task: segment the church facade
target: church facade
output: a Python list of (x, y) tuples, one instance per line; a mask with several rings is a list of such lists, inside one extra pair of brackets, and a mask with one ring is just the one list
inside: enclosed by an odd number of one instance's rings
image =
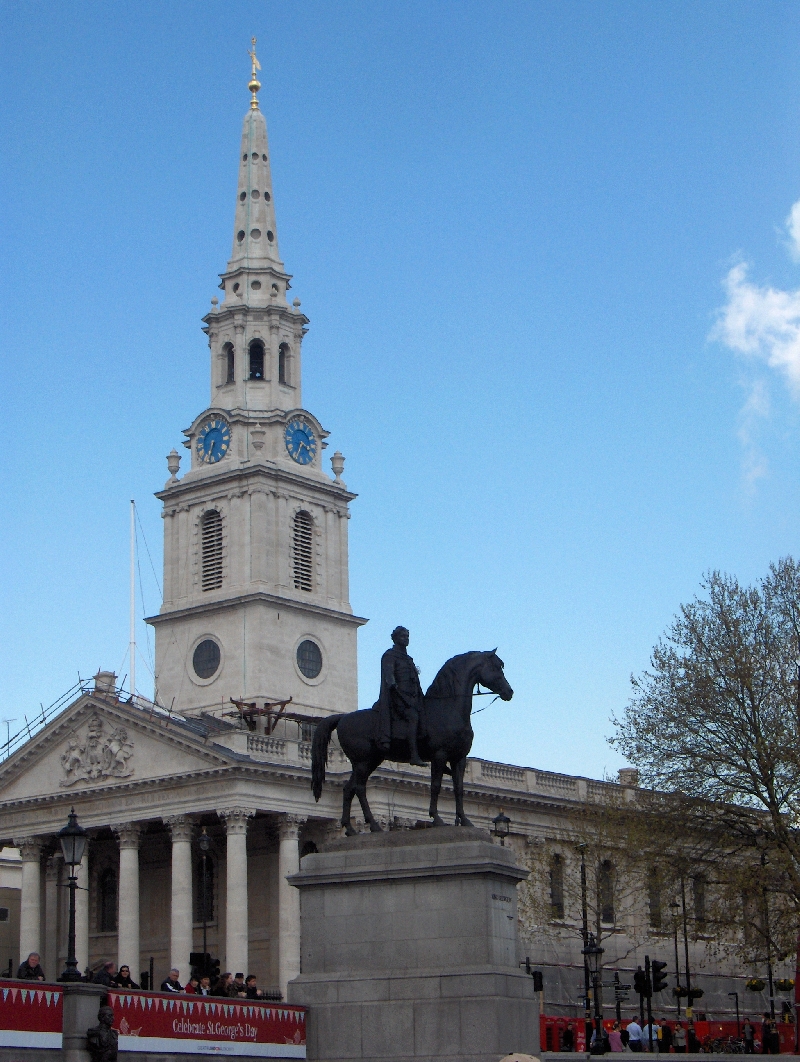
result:
[[(0, 843), (20, 852), (19, 949), (13, 960), (38, 950), (49, 979), (64, 967), (67, 947), (67, 889), (56, 836), (73, 806), (91, 839), (79, 873), (76, 928), (78, 968), (95, 967), (108, 958), (130, 966), (134, 979), (153, 962), (157, 984), (175, 967), (187, 978), (191, 953), (207, 949), (227, 971), (257, 974), (261, 987), (282, 992), (300, 969), (298, 893), (287, 881), (304, 854), (340, 833), (341, 799), (350, 767), (333, 739), (323, 797), (316, 804), (310, 786), (311, 738), (316, 718), (357, 709), (356, 638), (363, 619), (353, 614), (349, 598), (347, 529), (353, 495), (343, 481), (344, 458), (336, 451), (325, 468), (326, 429), (302, 404), (302, 343), (307, 325), (279, 252), (266, 123), (259, 106), (254, 58), (250, 106), (243, 122), (231, 256), (204, 326), (209, 342), (210, 405), (185, 429), (186, 471), (176, 450), (168, 456), (169, 479), (159, 493), (164, 515), (164, 598), (159, 614), (150, 618), (156, 634), (156, 691), (154, 703), (118, 689), (115, 675), (105, 671), (0, 766)], [(511, 820), (511, 842), (522, 862), (532, 864), (532, 853), (568, 851), (573, 811), (588, 801), (633, 798), (635, 775), (622, 773), (616, 784), (470, 758), (465, 777), (466, 812), (475, 825), (488, 830), (502, 808)], [(579, 935), (562, 905), (547, 920), (522, 925), (526, 950), (546, 972), (547, 1003), (570, 1010), (578, 1007), (582, 981)], [(411, 828), (428, 819), (428, 771), (387, 762), (370, 781), (370, 804), (385, 828)], [(641, 895), (611, 914), (607, 930), (623, 970), (634, 964), (649, 940), (646, 907)], [(445, 784), (440, 807), (452, 817), (452, 791)], [(702, 963), (705, 944), (694, 941), (692, 954)]]

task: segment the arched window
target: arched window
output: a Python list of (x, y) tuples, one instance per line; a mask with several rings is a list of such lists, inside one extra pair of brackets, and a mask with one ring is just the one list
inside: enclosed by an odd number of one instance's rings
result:
[(201, 543), (202, 565), (201, 586), (203, 591), (207, 591), (222, 587), (222, 519), (220, 513), (216, 510), (209, 510), (201, 517)]
[(214, 863), (211, 855), (206, 855), (204, 860), (201, 856), (197, 863), (195, 879), (194, 921), (198, 923), (203, 922), (213, 922), (214, 918)]
[(313, 520), (309, 513), (301, 510), (295, 515), (294, 522), (293, 548), (294, 588), (310, 592), (313, 588)]
[(223, 355), (225, 367), (225, 383), (228, 384), (235, 382), (235, 360), (234, 347), (230, 342), (223, 345)]
[(651, 928), (659, 930), (662, 926), (661, 885), (660, 874), (656, 868), (651, 868), (648, 874), (648, 906), (649, 924)]
[(697, 875), (692, 878), (693, 894), (693, 903), (695, 923), (697, 931), (701, 931), (705, 928), (706, 922), (706, 881), (704, 875)]
[(597, 886), (600, 921), (605, 924), (614, 924), (615, 920), (614, 901), (614, 869), (610, 860), (604, 860), (599, 864)]
[(558, 854), (554, 854), (551, 861), (550, 870), (550, 897), (552, 917), (559, 920), (564, 918), (564, 866), (562, 857)]
[(253, 339), (249, 346), (249, 378), (252, 380), (264, 380), (264, 375), (265, 349), (262, 341), (258, 339)]
[(98, 883), (99, 889), (99, 903), (98, 908), (100, 932), (115, 932), (117, 928), (118, 902), (117, 885), (117, 872), (112, 868), (107, 868), (101, 872)]
[(279, 383), (287, 385), (290, 384), (289, 370), (290, 350), (288, 343), (281, 343), (279, 349), (279, 359), (278, 363), (279, 377)]

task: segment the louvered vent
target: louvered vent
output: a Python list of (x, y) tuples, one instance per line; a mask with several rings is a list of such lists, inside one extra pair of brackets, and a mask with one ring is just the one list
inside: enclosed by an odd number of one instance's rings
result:
[(222, 521), (220, 513), (216, 510), (210, 510), (202, 515), (201, 524), (202, 578), (201, 583), (203, 591), (208, 591), (222, 587)]
[(296, 514), (294, 521), (293, 558), (294, 562), (294, 588), (310, 592), (313, 588), (313, 521), (309, 513), (301, 511)]

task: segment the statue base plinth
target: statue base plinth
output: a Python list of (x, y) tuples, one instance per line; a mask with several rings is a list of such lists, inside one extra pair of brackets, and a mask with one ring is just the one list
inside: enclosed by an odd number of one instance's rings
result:
[(307, 1037), (308, 1060), (333, 1062), (437, 1062), (449, 1057), (464, 1062), (492, 1062), (514, 1051), (538, 1055), (538, 1005), (531, 978), (518, 968), (516, 885), (528, 875), (516, 863), (511, 849), (493, 844), (485, 832), (467, 828), (446, 828), (361, 835), (332, 842), (323, 851), (303, 857), (300, 872), (288, 880), (300, 890), (302, 974), (289, 984), (288, 1002), (308, 1006)]

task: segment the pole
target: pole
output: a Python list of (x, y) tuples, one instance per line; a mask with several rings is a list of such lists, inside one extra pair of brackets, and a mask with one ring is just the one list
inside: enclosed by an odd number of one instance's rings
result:
[(600, 974), (596, 972), (593, 976), (593, 987), (595, 1018), (595, 1050), (597, 1054), (603, 1054), (603, 1034), (602, 1019), (601, 996), (602, 991)]
[(202, 889), (203, 919), (203, 975), (207, 975), (209, 972), (207, 968), (207, 961), (206, 957), (207, 953), (207, 872), (206, 867), (207, 853), (202, 850), (202, 876), (203, 874)]
[[(680, 984), (679, 966), (678, 935), (678, 928), (677, 917), (674, 921), (674, 949), (675, 957), (676, 979), (676, 989)], [(677, 1018), (680, 1019), (681, 1013), (681, 1009), (680, 996), (676, 994), (676, 998)]]
[(735, 1007), (737, 1027), (737, 1037), (741, 1036), (740, 1021), (739, 1000), (739, 996), (738, 991), (728, 992), (728, 997), (734, 997), (735, 1001)]
[(136, 650), (135, 637), (135, 502), (131, 499), (130, 506), (130, 583), (129, 624), (130, 690), (132, 698), (135, 694), (135, 654)]
[[(615, 1000), (616, 1020), (621, 1024), (622, 1020), (621, 1011), (621, 1001), (619, 997), (620, 991), (616, 986), (615, 988)], [(619, 972), (617, 971), (614, 976), (615, 986), (619, 985), (620, 981)]]
[(78, 964), (76, 956), (76, 899), (77, 877), (74, 872), (75, 868), (71, 866), (68, 880), (69, 898), (68, 933), (68, 954), (64, 971), (59, 979), (63, 982), (77, 982), (81, 980), (81, 976), (77, 969)]
[(645, 959), (645, 974), (647, 993), (647, 1005), (649, 1053), (653, 1053), (652, 1024), (652, 1007), (651, 1003), (652, 997), (652, 989), (650, 957), (646, 954)]
[[(580, 844), (579, 848), (581, 855), (581, 882), (582, 904), (582, 932), (584, 949), (588, 947), (588, 917), (587, 880), (585, 858), (585, 844)], [(590, 1009), (590, 975), (588, 963), (588, 957), (584, 954), (584, 985), (585, 989), (584, 1000), (585, 1011), (584, 1022), (584, 1032), (586, 1044), (586, 1049), (588, 1052), (590, 1041), (591, 1014)]]
[[(693, 1015), (693, 1000), (691, 992), (691, 980), (689, 958), (687, 913), (686, 908), (685, 881), (683, 874), (681, 874), (681, 896), (683, 928), (685, 958), (686, 974), (687, 999), (686, 1014), (687, 1020), (691, 1020)], [(688, 1048), (688, 1037), (687, 1039), (687, 1050)]]
[(149, 971), (150, 991), (154, 991), (154, 958), (152, 955), (149, 960)]
[(762, 894), (764, 917), (764, 928), (766, 944), (766, 955), (771, 1019), (775, 1020), (775, 1011), (773, 977), (771, 958), (771, 946), (770, 935), (769, 912), (766, 883), (765, 880), (766, 852), (762, 850), (761, 855), (762, 877)]

